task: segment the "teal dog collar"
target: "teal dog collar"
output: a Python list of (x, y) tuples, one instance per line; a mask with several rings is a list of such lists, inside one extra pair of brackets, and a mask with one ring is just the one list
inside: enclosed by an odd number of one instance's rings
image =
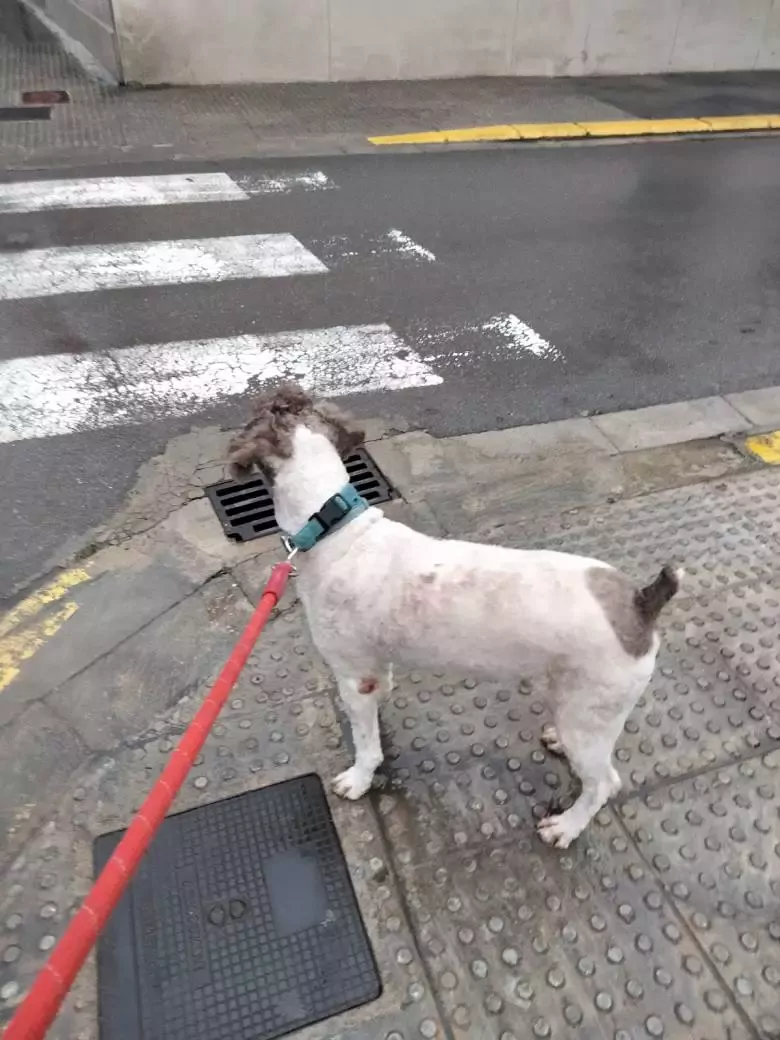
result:
[(313, 514), (307, 522), (296, 534), (287, 536), (286, 540), (293, 549), (305, 552), (310, 550), (331, 532), (345, 525), (366, 510), (370, 506), (349, 483), (338, 493), (330, 498), (317, 513)]

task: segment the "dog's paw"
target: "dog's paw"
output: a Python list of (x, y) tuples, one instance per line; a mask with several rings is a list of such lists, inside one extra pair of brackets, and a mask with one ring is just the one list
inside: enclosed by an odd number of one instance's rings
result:
[(364, 796), (371, 786), (372, 780), (371, 776), (353, 766), (335, 778), (332, 785), (335, 792), (338, 796), (349, 800), (356, 800)]
[(541, 820), (537, 828), (540, 837), (547, 844), (562, 849), (566, 849), (578, 837), (581, 832), (580, 828), (572, 824), (571, 819), (567, 820), (567, 812), (560, 815), (549, 816)]
[(557, 730), (555, 726), (551, 724), (547, 724), (542, 728), (541, 739), (542, 744), (553, 754), (560, 756), (565, 756), (565, 752), (563, 746), (560, 742)]

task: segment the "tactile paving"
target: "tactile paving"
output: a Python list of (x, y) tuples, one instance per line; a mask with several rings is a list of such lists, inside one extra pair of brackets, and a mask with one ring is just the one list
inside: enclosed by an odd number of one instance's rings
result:
[[(312, 774), (168, 817), (101, 940), (98, 953), (101, 1040), (269, 1040), (379, 997), (381, 984), (320, 780)], [(96, 841), (96, 867), (102, 868), (121, 835), (111, 834)]]
[[(780, 730), (780, 643), (780, 474), (761, 473), (720, 484), (681, 489), (535, 524), (536, 542), (601, 557), (646, 580), (667, 557), (685, 564), (692, 579), (664, 615), (664, 643), (654, 680), (630, 718), (616, 752), (625, 790), (568, 851), (547, 849), (535, 835), (535, 824), (551, 805), (565, 805), (577, 793), (566, 763), (548, 753), (538, 741), (547, 710), (542, 686), (489, 683), (459, 674), (402, 673), (382, 710), (387, 759), (375, 793), (359, 803), (331, 803), (385, 987), (380, 999), (323, 1024), (296, 1031), (295, 1040), (485, 1040), (777, 1040), (780, 967)], [(350, 761), (328, 671), (314, 654), (297, 604), (278, 613), (186, 783), (179, 803), (188, 807), (312, 771), (331, 778)], [(15, 865), (0, 899), (0, 1020), (6, 1019), (85, 889), (84, 836), (123, 826), (156, 775), (195, 706), (189, 703), (112, 759), (102, 760)], [(52, 1035), (53, 1040), (94, 1040), (89, 966)], [(501, 538), (528, 545), (529, 532), (518, 527)]]
[(648, 871), (632, 851), (630, 843), (610, 821), (588, 840), (586, 853), (555, 861), (526, 846), (453, 858), (442, 868), (405, 869), (403, 875), (423, 952), (455, 1036), (503, 1039), (532, 1037), (684, 1037), (728, 1037), (732, 1040), (748, 1035), (692, 941), (684, 933)]
[[(667, 790), (623, 806), (622, 817), (671, 899), (733, 995), (766, 1040), (780, 1038), (780, 797), (780, 752), (775, 752), (675, 784)], [(708, 1005), (717, 999), (722, 1006), (723, 997), (710, 996)]]

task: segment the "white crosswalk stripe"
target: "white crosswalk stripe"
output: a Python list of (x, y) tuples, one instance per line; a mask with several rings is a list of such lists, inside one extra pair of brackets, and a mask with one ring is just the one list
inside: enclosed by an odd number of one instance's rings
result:
[(244, 278), (270, 278), (327, 272), (327, 267), (290, 234), (270, 234), (123, 244), (35, 249), (0, 257), (0, 299), (14, 299), (145, 286), (213, 282)]
[(144, 206), (211, 201), (229, 201), (244, 200), (250, 196), (226, 173), (178, 174), (157, 176), (88, 178), (51, 181), (32, 181), (0, 183), (0, 213), (25, 213), (70, 208), (107, 208), (117, 206)]
[(189, 415), (205, 405), (247, 392), (254, 384), (292, 378), (317, 394), (333, 395), (436, 385), (442, 381), (386, 324), (330, 328), (192, 342), (169, 343), (94, 352), (13, 359), (0, 364), (0, 443), (128, 424), (155, 418)]
[(286, 194), (296, 190), (313, 191), (335, 188), (333, 183), (321, 170), (300, 173), (262, 176), (247, 174), (231, 176), (226, 173), (196, 173), (52, 180), (40, 180), (0, 183), (0, 213), (26, 213), (73, 208), (80, 209), (239, 201), (258, 195)]
[[(444, 381), (439, 368), (466, 370), (489, 355), (552, 362), (564, 360), (556, 348), (514, 314), (503, 314), (452, 329), (417, 324), (406, 339), (386, 324), (338, 324), (331, 327), (124, 346), (114, 349), (13, 358), (0, 361), (0, 444), (57, 436), (191, 415), (282, 379), (295, 379), (313, 393), (326, 396), (438, 386)], [(399, 229), (373, 229), (352, 239), (339, 235), (302, 242), (287, 232), (86, 245), (62, 245), (0, 253), (0, 302), (105, 291), (318, 275), (375, 265), (382, 269), (395, 262), (425, 266), (438, 263), (434, 252)], [(336, 185), (321, 171), (264, 174), (184, 173), (142, 177), (115, 177), (0, 183), (0, 214), (214, 202), (243, 203), (256, 196), (336, 189)]]

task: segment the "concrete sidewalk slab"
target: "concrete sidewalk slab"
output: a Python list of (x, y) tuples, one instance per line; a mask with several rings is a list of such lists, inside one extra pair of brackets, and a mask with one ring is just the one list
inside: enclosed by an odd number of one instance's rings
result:
[(251, 613), (250, 605), (232, 577), (224, 576), (213, 580), (117, 645), (110, 655), (104, 655), (71, 679), (61, 683), (46, 697), (46, 704), (74, 730), (90, 751), (110, 751), (146, 728), (157, 715), (174, 706), (186, 695), (204, 697), (239, 637)]
[(758, 428), (764, 428), (780, 426), (780, 387), (766, 387), (758, 389), (725, 395), (726, 401), (742, 415), (747, 419), (749, 423)]
[[(25, 666), (23, 684), (13, 683), (0, 701), (0, 726), (18, 711), (20, 704), (44, 696), (106, 654), (135, 632), (196, 591), (197, 584), (182, 574), (165, 566), (162, 562), (147, 560), (146, 565), (139, 568), (113, 570), (110, 575), (104, 574), (74, 590), (70, 598), (78, 605), (77, 617), (79, 638), (74, 640), (72, 626), (67, 623), (39, 648)], [(110, 617), (110, 626), (105, 620)]]
[(10, 856), (16, 854), (28, 836), (36, 830), (40, 822), (36, 811), (43, 797), (44, 803), (67, 785), (71, 778), (89, 759), (88, 749), (77, 733), (43, 703), (37, 702), (28, 705), (11, 724), (0, 728), (0, 759), (2, 774), (0, 785), (0, 867), (5, 867)]
[(659, 447), (687, 441), (743, 431), (749, 425), (742, 414), (720, 396), (655, 406), (631, 411), (612, 413), (594, 417), (593, 422), (618, 450), (625, 451)]

